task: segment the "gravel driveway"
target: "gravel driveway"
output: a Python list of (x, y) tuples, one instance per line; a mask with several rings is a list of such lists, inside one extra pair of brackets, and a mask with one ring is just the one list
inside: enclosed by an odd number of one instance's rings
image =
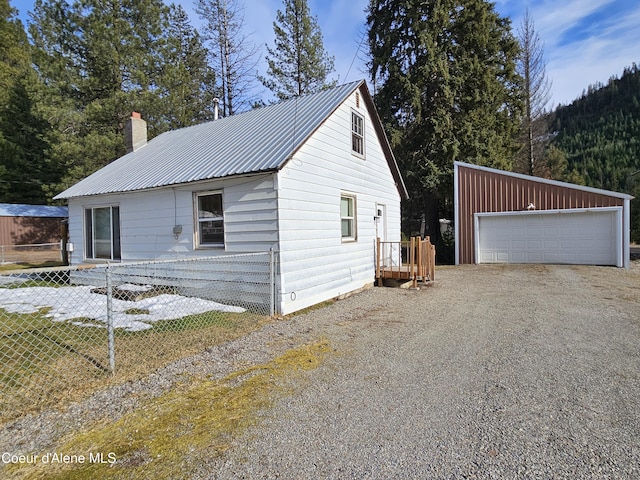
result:
[(273, 407), (261, 412), (259, 422), (231, 441), (231, 449), (200, 464), (194, 479), (325, 478), (346, 479), (479, 478), (640, 478), (640, 263), (629, 269), (559, 266), (467, 266), (438, 268), (436, 285), (419, 291), (377, 287), (329, 306), (270, 325), (257, 332), (176, 363), (143, 380), (108, 390), (62, 413), (50, 412), (19, 420), (0, 429), (0, 445), (13, 452), (40, 452), (53, 449), (62, 436), (104, 418), (113, 420), (174, 386), (185, 372), (218, 378), (243, 365), (260, 363), (302, 343), (327, 338), (333, 351), (317, 369), (298, 375), (292, 394), (280, 398)]
[[(375, 289), (306, 316), (310, 337), (324, 335), (338, 351), (322, 367), (308, 374), (308, 382), (297, 394), (283, 399), (223, 457), (202, 465), (199, 478), (640, 478), (640, 269), (553, 266), (468, 266), (438, 269), (435, 287), (418, 291)], [(344, 320), (345, 309), (355, 315)]]

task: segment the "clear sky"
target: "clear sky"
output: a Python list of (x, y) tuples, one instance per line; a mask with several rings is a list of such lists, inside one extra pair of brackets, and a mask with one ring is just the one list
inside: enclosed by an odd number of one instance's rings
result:
[[(624, 68), (635, 62), (640, 64), (640, 2), (636, 0), (497, 0), (495, 4), (497, 12), (512, 19), (514, 33), (521, 22), (524, 11), (528, 8), (536, 29), (543, 43), (547, 62), (547, 74), (552, 84), (552, 100), (548, 108), (553, 108), (559, 103), (567, 104), (581, 95), (588, 86), (597, 82), (606, 83), (611, 76), (621, 76)], [(365, 11), (369, 0), (308, 0), (312, 15), (317, 17), (324, 39), (325, 50), (336, 58), (334, 77), (341, 83), (367, 77), (362, 56), (356, 55), (365, 30)], [(265, 44), (273, 45), (273, 23), (277, 10), (282, 8), (282, 0), (245, 0), (245, 26), (255, 44), (262, 47), (261, 60), (266, 55)], [(9, 0), (20, 12), (20, 17), (25, 21), (27, 12), (32, 8), (33, 0)], [(199, 23), (192, 0), (179, 0), (188, 12), (193, 25), (197, 27)], [(264, 71), (264, 60), (259, 68)]]

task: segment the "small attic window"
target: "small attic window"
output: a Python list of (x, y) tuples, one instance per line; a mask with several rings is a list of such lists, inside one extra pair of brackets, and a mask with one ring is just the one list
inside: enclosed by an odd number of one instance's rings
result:
[(360, 108), (360, 97), (359, 92), (356, 92), (355, 94), (355, 98), (356, 108)]
[(360, 157), (364, 157), (364, 117), (352, 110), (352, 120), (351, 124), (352, 136), (352, 153)]

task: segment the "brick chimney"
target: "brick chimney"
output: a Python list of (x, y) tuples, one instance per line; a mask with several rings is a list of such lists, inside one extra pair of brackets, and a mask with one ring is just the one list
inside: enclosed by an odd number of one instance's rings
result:
[(147, 144), (147, 122), (141, 119), (140, 113), (136, 112), (132, 112), (131, 116), (125, 125), (125, 135), (126, 153), (130, 153), (135, 151)]

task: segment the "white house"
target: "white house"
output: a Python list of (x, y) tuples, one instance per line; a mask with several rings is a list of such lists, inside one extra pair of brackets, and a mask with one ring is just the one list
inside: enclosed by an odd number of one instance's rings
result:
[(69, 237), (74, 246), (72, 264), (222, 255), (273, 250), (279, 252), (279, 269), (276, 281), (277, 305), (283, 315), (363, 287), (374, 282), (375, 238), (400, 241), (400, 200), (408, 195), (365, 81), (359, 81), (234, 116), (161, 134), (147, 143), (145, 122), (135, 113), (131, 118), (126, 139), (130, 152), (58, 195), (57, 199), (69, 199)]

